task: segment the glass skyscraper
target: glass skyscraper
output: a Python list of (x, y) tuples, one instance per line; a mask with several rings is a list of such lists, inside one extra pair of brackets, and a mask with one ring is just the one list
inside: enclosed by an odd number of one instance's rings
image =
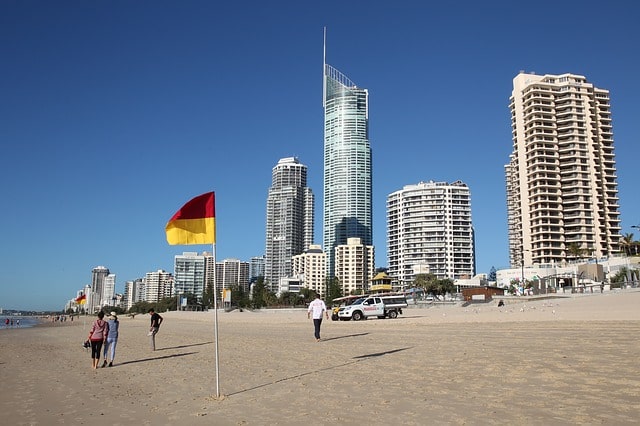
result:
[(337, 246), (347, 244), (348, 238), (360, 238), (364, 245), (372, 245), (372, 185), (371, 152), (368, 133), (368, 90), (359, 88), (349, 78), (325, 62), (323, 74), (324, 142), (324, 182), (323, 241), (324, 249), (327, 254), (327, 277), (331, 279), (335, 276), (335, 251)]

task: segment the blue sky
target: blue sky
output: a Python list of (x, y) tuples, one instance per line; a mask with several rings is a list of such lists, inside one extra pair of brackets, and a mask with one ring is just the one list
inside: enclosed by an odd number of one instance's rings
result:
[(264, 253), (266, 199), (273, 165), (282, 157), (297, 156), (309, 169), (309, 184), (316, 196), (315, 242), (322, 243), (322, 54), (323, 26), (327, 27), (327, 62), (370, 91), (370, 132), (374, 172), (374, 240), (377, 266), (386, 266), (385, 205), (387, 194), (419, 181), (464, 181), (471, 187), (473, 223), (476, 229), (478, 273), (508, 266), (504, 170), (512, 146), (508, 102), (513, 79), (520, 70), (542, 74), (577, 73), (611, 94), (623, 233), (640, 223), (640, 208), (634, 170), (640, 156), (637, 131), (639, 88), (640, 5), (629, 1), (536, 3), (459, 1), (434, 5), (419, 1), (288, 2), (138, 1), (47, 1), (7, 0), (0, 2), (0, 138), (2, 149), (0, 175), (0, 219), (5, 228), (0, 243), (0, 307), (7, 309), (61, 309), (90, 280), (92, 267), (104, 265), (117, 275), (117, 292), (123, 292), (124, 282), (158, 269), (173, 271), (173, 255), (210, 246), (167, 246), (163, 229), (167, 221), (189, 198), (212, 190), (216, 191), (217, 259), (234, 258), (245, 260)]

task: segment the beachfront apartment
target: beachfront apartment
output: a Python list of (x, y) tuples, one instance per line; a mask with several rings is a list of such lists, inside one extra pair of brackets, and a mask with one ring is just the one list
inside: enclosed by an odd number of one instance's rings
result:
[(428, 181), (406, 186), (402, 189), (392, 193), (387, 198), (387, 220), (388, 274), (393, 280), (394, 287), (409, 287), (417, 274), (431, 273), (441, 279), (448, 278), (452, 279), (469, 278), (475, 276), (475, 247), (471, 211), (471, 199), (469, 187), (460, 180), (452, 183)]
[(509, 257), (512, 268), (541, 264), (556, 264), (578, 259), (585, 255), (597, 259), (605, 258), (620, 251), (620, 220), (617, 181), (609, 92), (588, 82), (584, 76), (571, 74), (541, 75), (521, 72), (513, 79), (513, 89), (509, 104), (512, 128), (512, 151), (505, 169), (507, 201)]

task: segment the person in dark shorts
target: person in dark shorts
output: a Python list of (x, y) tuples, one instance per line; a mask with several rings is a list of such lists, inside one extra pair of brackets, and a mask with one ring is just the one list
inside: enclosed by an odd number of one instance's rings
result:
[(159, 314), (155, 313), (154, 309), (152, 307), (148, 312), (151, 316), (150, 330), (148, 335), (150, 336), (150, 341), (152, 350), (155, 351), (156, 349), (155, 340), (155, 336), (159, 330), (160, 324), (162, 323), (163, 319)]

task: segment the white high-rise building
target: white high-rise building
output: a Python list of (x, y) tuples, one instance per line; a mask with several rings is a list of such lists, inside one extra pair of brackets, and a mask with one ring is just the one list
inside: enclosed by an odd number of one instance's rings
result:
[(312, 191), (307, 186), (307, 167), (299, 162), (297, 158), (290, 157), (281, 159), (272, 170), (272, 183), (267, 197), (266, 228), (265, 272), (265, 283), (271, 291), (278, 291), (280, 278), (292, 276), (291, 257), (301, 253), (313, 243), (314, 197)]
[(115, 290), (116, 282), (116, 275), (109, 273), (104, 279), (103, 283), (103, 287), (102, 306), (116, 306), (116, 301), (117, 299)]
[(223, 289), (229, 289), (236, 286), (247, 292), (249, 288), (249, 262), (243, 262), (237, 259), (224, 259), (223, 261), (217, 262), (216, 273), (217, 277), (216, 281), (216, 285), (219, 292)]
[(171, 273), (163, 270), (158, 270), (151, 272), (147, 272), (144, 279), (144, 300), (153, 303), (158, 301), (166, 297), (173, 297), (173, 277)]
[(441, 279), (446, 278), (454, 279), (475, 276), (475, 258), (474, 235), (471, 216), (470, 192), (467, 185), (459, 181), (451, 183), (429, 181), (407, 186), (387, 196), (387, 225), (388, 273), (396, 287), (410, 287), (417, 274), (432, 273)]
[(92, 269), (91, 292), (88, 296), (87, 305), (87, 312), (94, 313), (102, 309), (104, 305), (104, 280), (107, 275), (109, 275), (109, 269), (103, 266), (98, 266)]
[(183, 254), (174, 256), (174, 282), (175, 294), (180, 295), (190, 294), (195, 296), (198, 301), (202, 301), (205, 288), (205, 255), (200, 255), (196, 252), (183, 252)]
[(348, 238), (346, 244), (338, 245), (335, 251), (335, 276), (338, 280), (343, 295), (354, 294), (363, 294), (367, 292), (371, 281), (375, 275), (375, 254), (373, 246), (363, 244), (361, 238)]
[(536, 75), (522, 72), (514, 78), (510, 104), (513, 150), (505, 169), (509, 241), (509, 254), (511, 267), (558, 263), (584, 256), (600, 258), (619, 252), (620, 230), (619, 205), (609, 92), (595, 87), (583, 76), (571, 74), (551, 75)]
[(138, 279), (127, 281), (125, 282), (124, 301), (124, 309), (129, 310), (135, 303), (145, 301), (146, 299), (144, 279), (142, 278), (136, 278)]
[(323, 251), (320, 245), (312, 245), (303, 253), (292, 257), (292, 273), (293, 277), (300, 278), (304, 287), (308, 288), (322, 295), (326, 295), (326, 255)]

